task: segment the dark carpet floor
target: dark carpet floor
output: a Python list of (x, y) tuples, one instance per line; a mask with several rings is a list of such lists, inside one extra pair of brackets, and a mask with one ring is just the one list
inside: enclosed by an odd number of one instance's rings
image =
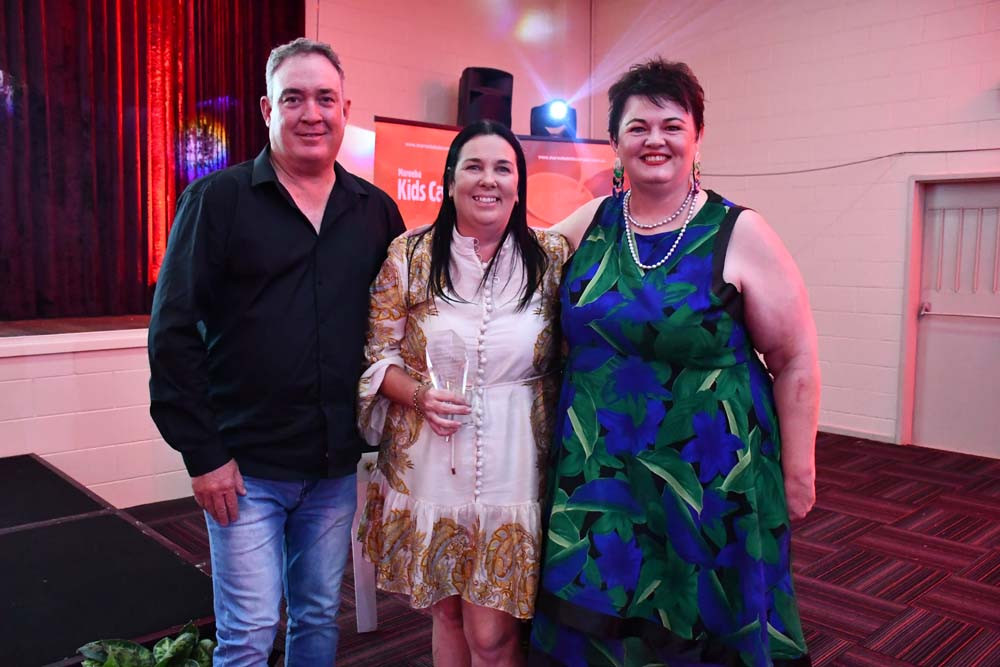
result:
[[(1000, 667), (1000, 461), (915, 447), (903, 447), (822, 433), (817, 441), (818, 501), (811, 515), (794, 526), (793, 561), (799, 603), (815, 667)], [(380, 593), (378, 599), (379, 627), (376, 633), (356, 634), (353, 579), (346, 577), (344, 585), (338, 665), (345, 667), (430, 667), (430, 616), (410, 610), (399, 598)], [(209, 556), (204, 521), (191, 500), (183, 500), (135, 508), (131, 512), (173, 542), (195, 563), (205, 564)]]

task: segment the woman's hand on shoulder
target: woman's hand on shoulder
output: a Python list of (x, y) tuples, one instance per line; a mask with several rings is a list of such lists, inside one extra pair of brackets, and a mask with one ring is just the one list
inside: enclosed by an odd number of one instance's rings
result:
[(598, 197), (584, 204), (566, 218), (549, 229), (560, 234), (566, 238), (572, 251), (576, 250), (579, 246), (585, 233), (598, 209), (606, 197)]

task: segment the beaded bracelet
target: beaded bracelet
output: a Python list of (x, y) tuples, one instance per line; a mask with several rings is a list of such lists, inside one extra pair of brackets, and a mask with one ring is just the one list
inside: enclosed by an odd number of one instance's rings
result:
[(418, 415), (423, 416), (424, 412), (421, 408), (418, 401), (419, 395), (421, 390), (428, 386), (426, 383), (418, 383), (414, 390), (412, 397), (412, 403), (414, 408)]

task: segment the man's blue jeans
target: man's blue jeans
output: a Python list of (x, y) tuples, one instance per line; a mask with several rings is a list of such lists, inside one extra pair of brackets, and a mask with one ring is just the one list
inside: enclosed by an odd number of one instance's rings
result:
[(334, 665), (339, 632), (336, 617), (340, 602), (340, 584), (351, 545), (351, 528), (356, 506), (356, 475), (341, 478), (290, 482), (243, 477), (247, 494), (239, 498), (239, 518), (224, 528), (206, 514), (210, 543), (218, 647), (214, 655), (214, 667), (261, 667), (267, 664), (277, 630), (281, 597), (285, 594), (288, 620), (285, 667), (325, 667)]

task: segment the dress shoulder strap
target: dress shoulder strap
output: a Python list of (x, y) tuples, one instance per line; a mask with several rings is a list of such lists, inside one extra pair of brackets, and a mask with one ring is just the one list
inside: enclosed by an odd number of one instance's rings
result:
[(716, 195), (718, 203), (729, 207), (720, 224), (714, 240), (712, 263), (712, 290), (721, 300), (725, 308), (736, 321), (743, 322), (743, 303), (741, 295), (734, 285), (726, 282), (723, 276), (726, 256), (734, 227), (739, 216), (746, 208), (735, 204)]

